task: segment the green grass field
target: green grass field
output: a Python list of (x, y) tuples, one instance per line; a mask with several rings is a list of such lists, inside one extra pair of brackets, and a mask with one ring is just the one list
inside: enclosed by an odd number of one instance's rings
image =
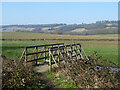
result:
[[(84, 50), (88, 56), (91, 55), (93, 55), (96, 50), (98, 55), (99, 56), (103, 56), (103, 59), (106, 60), (111, 61), (117, 64), (118, 64), (118, 41), (73, 41), (67, 40), (69, 41), (63, 40), (59, 41), (55, 40), (54, 41), (50, 41), (44, 40), (46, 41), (2, 41), (2, 54), (6, 56), (7, 58), (14, 59), (19, 59), (21, 57), (22, 53), (26, 46), (33, 46), (37, 45), (52, 44), (56, 43), (73, 44), (74, 42), (76, 43), (80, 43), (84, 49)], [(58, 39), (118, 39), (118, 35), (115, 34), (111, 35), (110, 34), (106, 35), (91, 35), (87, 36), (69, 35), (54, 35), (50, 34), (32, 33), (28, 33), (18, 32), (20, 33), (14, 32), (5, 32), (1, 34), (3, 39), (55, 39), (53, 38)], [(50, 79), (51, 79), (58, 88), (78, 88), (78, 86), (74, 83), (64, 77), (65, 76), (59, 75), (58, 77), (57, 73), (47, 72), (43, 73)], [(104, 65), (107, 65), (106, 61)], [(35, 85), (37, 85), (36, 83)]]
[[(97, 52), (99, 56), (103, 56), (104, 58), (105, 59), (106, 59), (113, 62), (118, 63), (118, 42), (116, 41), (64, 41), (60, 40), (62, 41), (2, 41), (2, 54), (12, 59), (19, 59), (23, 51), (26, 46), (39, 45), (54, 43), (58, 43), (73, 44), (73, 42), (78, 43), (80, 43), (84, 49), (87, 55), (91, 55), (95, 52), (93, 51), (97, 51)], [(114, 35), (101, 35), (103, 36), (97, 35), (84, 36), (80, 36), (76, 35), (78, 36), (73, 35), (75, 36), (65, 35), (53, 35), (49, 34), (33, 33), (18, 33), (14, 32), (16, 33), (11, 32), (9, 33), (7, 32), (2, 34), (2, 38), (6, 38), (23, 39), (30, 38), (28, 39), (35, 38), (63, 38), (68, 39), (66, 38), (79, 39), (77, 38), (82, 39), (80, 38), (85, 39), (83, 38), (88, 39), (106, 39), (104, 38), (109, 39), (116, 39), (118, 38), (116, 34)]]
[(116, 34), (112, 34), (102, 35), (104, 34), (100, 35), (86, 35), (88, 36), (84, 35), (63, 35), (51, 34), (39, 33), (35, 33), (21, 32), (0, 32), (0, 35), (2, 35), (2, 38), (7, 39), (118, 39), (118, 35)]

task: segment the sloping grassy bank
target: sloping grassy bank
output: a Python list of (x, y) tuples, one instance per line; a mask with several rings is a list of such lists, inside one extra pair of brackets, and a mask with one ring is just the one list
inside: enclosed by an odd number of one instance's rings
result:
[[(53, 80), (54, 80), (55, 83), (58, 84), (62, 82), (63, 82), (64, 85), (60, 87), (68, 86), (66, 87), (68, 88), (72, 88), (70, 87), (75, 88), (119, 88), (120, 72), (119, 70), (119, 72), (111, 70), (109, 67), (105, 66), (101, 68), (100, 67), (96, 67), (98, 62), (98, 58), (95, 57), (95, 58), (91, 56), (90, 58), (91, 59), (87, 61), (83, 60), (65, 60), (66, 63), (62, 63), (57, 67), (52, 69), (52, 73), (47, 72), (46, 75)], [(69, 81), (70, 83), (70, 84), (68, 83)], [(63, 77), (63, 81), (62, 79)]]

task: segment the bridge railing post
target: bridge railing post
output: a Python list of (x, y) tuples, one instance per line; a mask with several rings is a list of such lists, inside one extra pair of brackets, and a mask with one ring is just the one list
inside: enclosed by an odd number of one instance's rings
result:
[(52, 60), (51, 56), (51, 52), (49, 47), (49, 70), (51, 73), (52, 69), (52, 64), (51, 61), (52, 63), (51, 59)]
[(60, 63), (60, 54), (59, 45), (58, 48), (58, 66)]
[[(44, 61), (45, 63), (46, 61), (46, 52), (44, 52), (44, 58), (45, 56)], [(46, 45), (44, 48), (44, 51), (46, 51)]]
[(26, 65), (27, 59), (27, 46), (25, 49), (25, 60), (24, 64)]
[[(36, 47), (35, 46), (35, 51), (38, 52), (38, 48)], [(37, 52), (36, 57), (35, 59), (38, 59), (38, 54)], [(36, 61), (36, 66), (37, 64), (37, 60)]]
[(80, 55), (81, 59), (85, 59), (84, 58), (82, 55), (82, 47), (80, 43), (79, 47), (80, 46), (79, 52), (80, 50)]

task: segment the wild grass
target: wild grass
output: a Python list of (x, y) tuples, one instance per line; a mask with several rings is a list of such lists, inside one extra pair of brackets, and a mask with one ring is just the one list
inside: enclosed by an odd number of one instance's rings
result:
[(58, 88), (79, 88), (75, 85), (76, 84), (71, 82), (63, 76), (52, 72), (45, 72), (44, 74), (49, 78), (54, 81), (54, 82)]
[(112, 34), (98, 35), (65, 35), (51, 34), (39, 33), (35, 33), (21, 32), (0, 32), (0, 35), (2, 35), (2, 38), (7, 39), (118, 39), (118, 35), (116, 34)]
[[(74, 43), (80, 43), (84, 49), (87, 55), (90, 55), (94, 53), (95, 50), (97, 52), (99, 56), (103, 56), (104, 58), (104, 59), (115, 62), (116, 63), (118, 63), (118, 42), (116, 41), (98, 41), (100, 42), (96, 41), (77, 41)], [(23, 51), (26, 46), (39, 45), (54, 43), (62, 43), (69, 44), (73, 44), (73, 41), (2, 41), (2, 54), (12, 59), (19, 59), (22, 54)]]

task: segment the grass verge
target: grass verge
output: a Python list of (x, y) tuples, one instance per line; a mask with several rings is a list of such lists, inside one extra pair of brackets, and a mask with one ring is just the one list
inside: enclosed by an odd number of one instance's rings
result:
[(75, 85), (76, 84), (71, 82), (63, 76), (56, 73), (48, 72), (43, 73), (49, 78), (54, 81), (54, 82), (58, 88), (79, 88)]

